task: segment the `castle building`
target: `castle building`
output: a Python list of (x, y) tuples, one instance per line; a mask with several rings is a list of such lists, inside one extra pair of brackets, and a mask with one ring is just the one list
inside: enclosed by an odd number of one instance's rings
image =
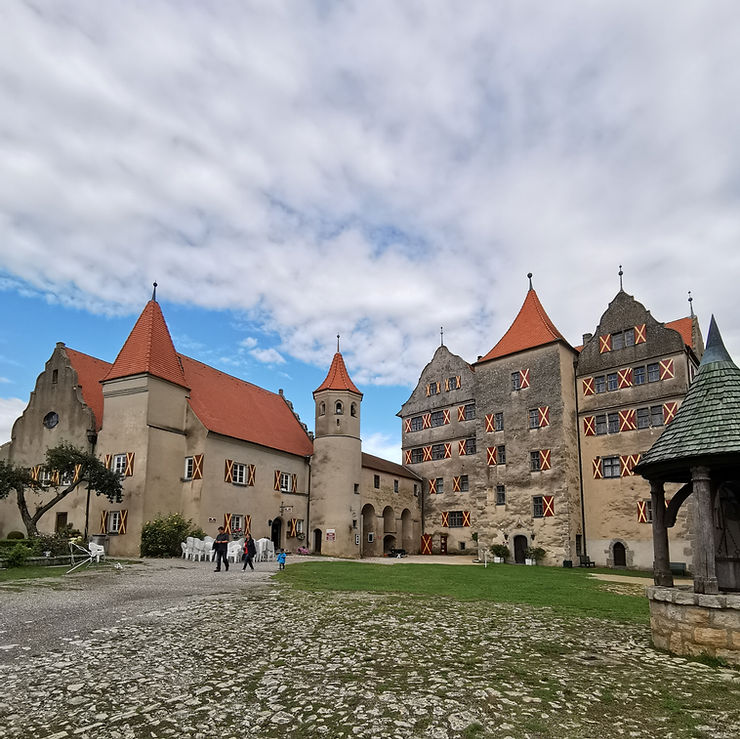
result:
[[(349, 379), (341, 353), (336, 354), (325, 383), (317, 390), (317, 445), (281, 391), (275, 394), (176, 352), (159, 305), (153, 295), (112, 364), (58, 344), (37, 381), (26, 408), (13, 427), (11, 441), (0, 448), (0, 458), (31, 468), (33, 476), (48, 485), (47, 497), (64, 481), (42, 465), (46, 449), (64, 441), (91, 451), (123, 477), (123, 501), (116, 505), (79, 487), (39, 519), (39, 531), (58, 530), (70, 524), (88, 534), (109, 535), (109, 553), (119, 556), (138, 556), (142, 524), (160, 514), (179, 512), (210, 533), (222, 524), (230, 534), (272, 538), (276, 546), (294, 552), (299, 546), (353, 557), (400, 548), (418, 552), (420, 524), (418, 499), (420, 480), (413, 471), (361, 452), (360, 407), (362, 395)], [(0, 536), (23, 527), (14, 497), (0, 502)]]
[[(422, 372), (416, 388), (398, 413), (402, 420), (402, 450), (404, 463), (423, 477), (421, 552), (448, 553), (496, 543), (507, 543), (516, 562), (524, 562), (529, 548), (542, 547), (548, 564), (588, 557), (601, 566), (652, 567), (649, 491), (632, 470), (679, 406), (704, 348), (695, 316), (663, 325), (621, 288), (593, 334), (585, 334), (583, 347), (572, 347), (552, 322), (532, 286), (530, 274), (530, 286), (520, 310), (507, 332), (489, 352), (470, 364), (441, 345)], [(676, 548), (690, 567), (691, 549), (684, 520), (675, 526)]]

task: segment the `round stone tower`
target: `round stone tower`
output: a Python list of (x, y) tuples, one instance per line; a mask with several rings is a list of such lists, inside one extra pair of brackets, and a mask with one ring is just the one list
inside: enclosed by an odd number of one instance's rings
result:
[(341, 353), (337, 350), (325, 380), (313, 393), (315, 404), (315, 426), (314, 453), (312, 458), (309, 543), (311, 551), (335, 556), (360, 557), (359, 528), (361, 492), (362, 453), (360, 431), (360, 418), (362, 394), (353, 383), (348, 373)]

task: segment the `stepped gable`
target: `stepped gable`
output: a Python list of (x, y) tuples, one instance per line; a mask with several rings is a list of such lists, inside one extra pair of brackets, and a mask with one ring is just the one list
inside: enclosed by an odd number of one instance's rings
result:
[(283, 397), (252, 384), (229, 375), (184, 355), (178, 355), (181, 360), (186, 384), (191, 389), (189, 403), (194, 413), (209, 431), (245, 441), (280, 450), (301, 456), (310, 456), (313, 452), (313, 445), (307, 433)]
[(84, 402), (94, 413), (97, 432), (102, 428), (103, 412), (103, 396), (101, 382), (111, 369), (110, 363), (75, 350), (64, 347), (64, 351), (77, 375)]
[(348, 373), (341, 353), (337, 352), (334, 356), (328, 373), (322, 384), (314, 391), (314, 395), (319, 392), (325, 390), (335, 390), (350, 391), (362, 396), (362, 394), (353, 383)]
[(188, 387), (167, 326), (158, 303), (154, 300), (150, 300), (145, 307), (107, 375), (104, 381), (142, 374), (149, 374), (184, 387)]
[(560, 341), (571, 347), (551, 320), (540, 302), (535, 290), (530, 287), (521, 309), (508, 330), (497, 344), (488, 353), (474, 364), (478, 364), (540, 346)]
[(732, 360), (726, 350), (715, 321), (712, 316), (706, 348), (697, 372), (675, 417), (635, 468), (638, 473), (651, 479), (682, 470), (684, 476), (689, 474), (687, 460), (699, 460), (713, 457), (716, 463), (721, 463), (723, 457), (740, 454), (740, 370)]

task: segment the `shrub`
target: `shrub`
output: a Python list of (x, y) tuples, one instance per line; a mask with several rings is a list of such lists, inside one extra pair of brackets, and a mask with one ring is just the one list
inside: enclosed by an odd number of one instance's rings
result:
[(525, 558), (536, 560), (534, 561), (538, 562), (545, 558), (546, 553), (544, 549), (540, 547), (528, 547), (525, 552)]
[(490, 550), (493, 556), (499, 557), (507, 559), (511, 556), (510, 551), (507, 545), (503, 544), (494, 544), (490, 546)]
[(10, 531), (7, 535), (7, 539), (22, 539), (26, 538), (24, 533), (20, 531), (14, 530), (15, 531)]
[(50, 551), (52, 556), (69, 555), (69, 538), (65, 532), (58, 534), (40, 534), (32, 540), (33, 552), (38, 555), (43, 555), (43, 552)]
[(192, 520), (186, 520), (180, 513), (173, 513), (165, 516), (161, 515), (151, 521), (146, 522), (142, 529), (141, 542), (141, 555), (152, 557), (168, 557), (179, 556), (181, 552), (180, 544), (189, 536), (202, 539), (205, 534), (200, 528), (195, 526)]
[(5, 561), (6, 567), (10, 568), (23, 566), (29, 555), (29, 549), (22, 544), (17, 544), (8, 554)]

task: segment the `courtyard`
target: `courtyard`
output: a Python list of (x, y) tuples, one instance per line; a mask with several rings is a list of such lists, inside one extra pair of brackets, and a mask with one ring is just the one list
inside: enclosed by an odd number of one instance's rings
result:
[[(269, 737), (731, 737), (740, 736), (740, 671), (670, 656), (653, 649), (641, 600), (644, 585), (636, 581), (600, 582), (587, 575), (544, 568), (418, 565), (394, 561), (388, 566), (306, 560), (292, 562), (277, 578), (274, 563), (258, 563), (256, 572), (242, 572), (241, 565), (216, 575), (206, 563), (167, 560), (126, 563), (121, 571), (106, 564), (66, 576), (0, 582), (0, 735), (6, 737), (73, 738), (183, 737), (187, 739)], [(503, 584), (507, 603), (494, 600), (497, 579), (511, 583), (549, 576), (552, 604), (524, 602), (513, 585)], [(607, 607), (599, 616), (581, 614), (589, 592)], [(573, 607), (556, 595), (562, 584), (574, 583)], [(475, 590), (489, 595), (477, 600)]]

